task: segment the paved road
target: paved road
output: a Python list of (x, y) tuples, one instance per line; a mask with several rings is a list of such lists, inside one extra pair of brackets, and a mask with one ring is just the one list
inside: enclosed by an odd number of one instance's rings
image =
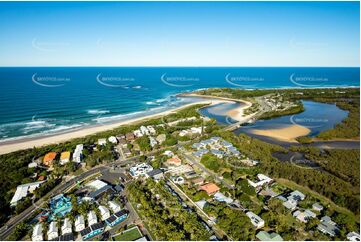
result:
[(227, 182), (223, 179), (220, 179), (217, 174), (216, 174), (203, 166), (203, 165), (190, 155), (185, 153), (186, 152), (182, 152), (182, 154), (190, 163), (195, 165), (199, 168), (204, 172), (206, 173), (219, 183), (223, 184), (224, 185), (228, 188), (230, 189), (234, 189), (235, 187)]

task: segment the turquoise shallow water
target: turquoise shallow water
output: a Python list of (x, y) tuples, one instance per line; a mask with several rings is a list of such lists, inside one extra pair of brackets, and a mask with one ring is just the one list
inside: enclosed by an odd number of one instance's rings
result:
[(262, 88), (313, 87), (336, 87), (359, 86), (360, 79), (359, 68), (220, 68), (130, 68), (126, 67), (116, 68), (97, 67), (87, 68), (66, 68), (60, 67), (48, 68), (33, 67), (29, 68), (0, 68), (0, 82), (1, 86), (0, 107), (0, 141), (24, 137), (58, 133), (88, 126), (117, 121), (159, 112), (194, 101), (176, 97), (177, 93), (211, 87), (224, 87), (250, 89)]

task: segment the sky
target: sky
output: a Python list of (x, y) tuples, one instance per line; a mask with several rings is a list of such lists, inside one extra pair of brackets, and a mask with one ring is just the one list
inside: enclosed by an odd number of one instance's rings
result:
[(0, 66), (333, 66), (360, 66), (360, 9), (359, 2), (0, 2)]

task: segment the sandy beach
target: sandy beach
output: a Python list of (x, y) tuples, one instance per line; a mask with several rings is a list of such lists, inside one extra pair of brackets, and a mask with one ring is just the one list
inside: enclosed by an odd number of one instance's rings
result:
[(252, 130), (252, 133), (258, 135), (265, 136), (276, 139), (280, 141), (293, 142), (297, 142), (296, 139), (297, 137), (304, 136), (308, 135), (310, 133), (310, 129), (307, 128), (303, 126), (297, 125), (289, 125), (289, 126), (281, 128), (275, 129), (262, 130), (258, 129)]
[[(185, 105), (159, 113), (146, 116), (113, 123), (87, 127), (82, 129), (70, 131), (63, 133), (40, 137), (32, 138), (27, 138), (16, 140), (0, 143), (0, 154), (4, 154), (16, 151), (35, 147), (39, 147), (50, 144), (56, 144), (67, 141), (71, 139), (78, 138), (104, 131), (110, 130), (118, 127), (122, 125), (132, 124), (149, 119), (161, 117), (177, 111), (184, 108), (197, 104), (204, 104), (213, 105), (229, 101), (229, 100), (220, 99), (212, 97), (204, 97), (205, 100)], [(241, 107), (237, 110), (232, 110), (236, 114), (243, 113), (243, 109), (247, 107)]]

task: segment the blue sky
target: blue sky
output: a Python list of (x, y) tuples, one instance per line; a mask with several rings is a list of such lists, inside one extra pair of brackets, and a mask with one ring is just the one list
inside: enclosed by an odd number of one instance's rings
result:
[(0, 2), (0, 66), (360, 66), (360, 47), (359, 2), (32, 2)]

